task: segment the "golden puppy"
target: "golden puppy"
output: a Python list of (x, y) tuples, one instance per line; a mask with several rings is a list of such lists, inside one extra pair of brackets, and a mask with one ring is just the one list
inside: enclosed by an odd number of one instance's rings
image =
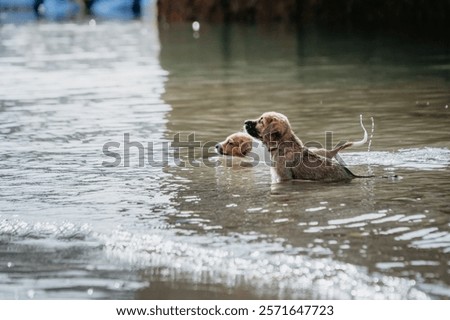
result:
[(280, 181), (294, 179), (323, 181), (327, 182), (344, 181), (349, 181), (359, 176), (354, 175), (349, 169), (340, 164), (309, 150), (295, 134), (292, 130), (287, 117), (279, 113), (273, 112), (266, 112), (258, 120), (245, 120), (245, 129), (251, 136), (261, 140), (270, 152), (274, 165), (275, 180)]
[(223, 155), (227, 155), (235, 157), (244, 157), (252, 151), (252, 146), (253, 138), (249, 135), (243, 132), (238, 132), (229, 136), (222, 142), (216, 144), (215, 148), (217, 153)]

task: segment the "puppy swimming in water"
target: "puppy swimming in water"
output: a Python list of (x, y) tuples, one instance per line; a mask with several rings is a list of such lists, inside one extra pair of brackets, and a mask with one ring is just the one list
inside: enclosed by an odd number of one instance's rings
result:
[(237, 132), (229, 136), (223, 141), (215, 145), (216, 152), (222, 155), (227, 155), (235, 157), (244, 157), (249, 154), (252, 149), (252, 144), (254, 140), (249, 134), (242, 132)]
[[(295, 134), (292, 129), (288, 119), (285, 115), (275, 112), (266, 112), (257, 119), (245, 121), (245, 129), (248, 134), (257, 139), (261, 140), (271, 155), (271, 158), (274, 164), (273, 170), (277, 181), (289, 180), (293, 179), (321, 181), (327, 182), (348, 181), (363, 176), (357, 176), (344, 166), (332, 160), (330, 157), (334, 156), (342, 149), (355, 145), (355, 143), (348, 143), (329, 151), (318, 151), (324, 152), (325, 157), (307, 148)], [(365, 132), (365, 138), (361, 141), (368, 140)]]
[(243, 167), (253, 167), (261, 163), (265, 163), (270, 165), (270, 155), (259, 140), (258, 141), (248, 134), (244, 132), (237, 132), (230, 135), (223, 141), (215, 145), (215, 150), (218, 154), (231, 157), (226, 160), (231, 160), (234, 164)]

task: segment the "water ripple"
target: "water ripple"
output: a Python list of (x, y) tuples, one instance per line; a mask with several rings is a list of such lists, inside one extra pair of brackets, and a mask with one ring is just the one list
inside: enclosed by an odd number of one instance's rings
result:
[(450, 162), (450, 150), (446, 148), (436, 148), (426, 147), (424, 148), (401, 149), (396, 152), (374, 151), (366, 153), (342, 153), (341, 156), (348, 165), (359, 165), (363, 164), (370, 165), (387, 167), (429, 170), (443, 169), (449, 166)]

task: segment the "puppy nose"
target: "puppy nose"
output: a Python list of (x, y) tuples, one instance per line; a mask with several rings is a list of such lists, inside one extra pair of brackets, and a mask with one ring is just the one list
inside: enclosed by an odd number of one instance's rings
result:
[(251, 120), (247, 120), (243, 123), (248, 126), (249, 125), (250, 125), (252, 121)]
[(215, 147), (217, 149), (221, 148), (220, 147), (220, 144), (216, 144)]

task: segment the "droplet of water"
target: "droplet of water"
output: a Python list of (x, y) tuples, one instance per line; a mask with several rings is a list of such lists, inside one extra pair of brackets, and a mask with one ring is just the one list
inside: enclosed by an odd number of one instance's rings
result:
[(200, 28), (200, 23), (198, 21), (194, 21), (192, 24), (192, 28), (194, 32), (199, 32)]
[(90, 296), (92, 296), (94, 291), (93, 288), (89, 288), (87, 291), (87, 294)]

